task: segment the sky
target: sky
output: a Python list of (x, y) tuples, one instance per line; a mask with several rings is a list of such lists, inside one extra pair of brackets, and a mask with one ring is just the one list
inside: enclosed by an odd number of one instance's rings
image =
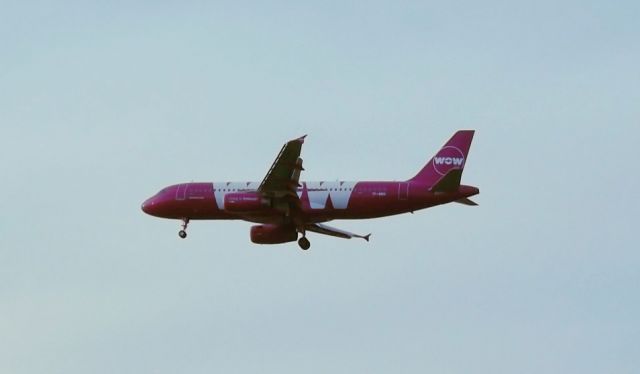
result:
[[(354, 2), (0, 1), (0, 295), (0, 373), (336, 373), (635, 373), (640, 365), (640, 260), (636, 232), (640, 208), (637, 148), (640, 141), (640, 3), (632, 1), (491, 1), (483, 2)], [(293, 243), (274, 246), (252, 245), (247, 222), (191, 222), (188, 240), (178, 239), (179, 222), (143, 215), (139, 204), (166, 185), (191, 181), (262, 180), (284, 141), (308, 134), (302, 153), (305, 169), (302, 180), (404, 180), (415, 174), (456, 129), (476, 129), (462, 183), (479, 186), (478, 207), (447, 205), (410, 214), (372, 220), (331, 222), (335, 227), (372, 236), (370, 243), (311, 234), (312, 248), (304, 253)]]

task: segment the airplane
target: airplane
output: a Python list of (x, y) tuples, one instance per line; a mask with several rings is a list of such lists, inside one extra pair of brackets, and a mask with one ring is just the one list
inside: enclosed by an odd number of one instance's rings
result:
[(288, 142), (284, 145), (264, 178), (261, 182), (225, 182), (185, 183), (168, 186), (144, 202), (141, 207), (144, 212), (155, 217), (182, 220), (179, 238), (186, 238), (188, 225), (191, 220), (243, 220), (258, 224), (250, 228), (250, 240), (257, 244), (277, 244), (296, 241), (302, 250), (311, 248), (306, 233), (311, 232), (347, 239), (360, 238), (368, 242), (371, 234), (361, 235), (328, 226), (323, 222), (340, 219), (369, 219), (407, 213), (452, 202), (473, 206), (478, 205), (468, 198), (479, 193), (479, 188), (461, 184), (461, 178), (475, 130), (460, 130), (433, 156), (413, 178), (403, 181), (336, 181), (300, 182), (300, 176), (303, 169), (300, 154), (306, 135)]

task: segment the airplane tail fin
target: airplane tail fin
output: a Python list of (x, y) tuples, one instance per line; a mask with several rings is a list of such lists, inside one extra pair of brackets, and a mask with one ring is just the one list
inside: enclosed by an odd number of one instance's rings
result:
[(410, 182), (415, 182), (431, 186), (432, 190), (445, 191), (457, 189), (460, 184), (460, 180), (475, 131), (473, 130), (459, 130), (449, 140), (436, 154), (413, 178), (409, 179)]

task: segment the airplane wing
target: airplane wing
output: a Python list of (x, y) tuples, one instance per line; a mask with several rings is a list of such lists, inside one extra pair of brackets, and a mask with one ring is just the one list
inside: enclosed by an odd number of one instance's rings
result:
[(307, 231), (315, 232), (321, 234), (342, 238), (346, 239), (357, 238), (362, 238), (369, 242), (370, 234), (364, 235), (364, 236), (333, 228), (329, 226), (317, 223), (315, 224), (308, 224), (304, 226)]
[(259, 191), (277, 196), (284, 196), (288, 195), (297, 199), (296, 189), (297, 190), (300, 174), (302, 170), (302, 160), (300, 156), (302, 145), (306, 135), (296, 139), (292, 140), (286, 143), (282, 148), (268, 172), (258, 188)]

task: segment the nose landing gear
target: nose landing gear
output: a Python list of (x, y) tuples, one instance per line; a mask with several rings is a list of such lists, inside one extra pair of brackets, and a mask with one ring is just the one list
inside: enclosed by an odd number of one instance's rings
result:
[(178, 232), (179, 237), (183, 239), (187, 237), (187, 233), (186, 231), (189, 221), (189, 219), (187, 218), (183, 218), (182, 221), (182, 226), (181, 224), (182, 229)]

